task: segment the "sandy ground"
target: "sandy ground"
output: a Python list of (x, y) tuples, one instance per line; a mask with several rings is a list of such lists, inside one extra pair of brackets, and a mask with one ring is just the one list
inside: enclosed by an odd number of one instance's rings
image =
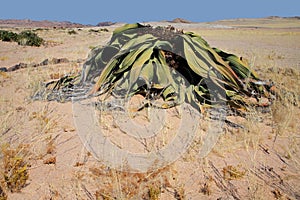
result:
[[(300, 112), (299, 104), (295, 106), (286, 99), (276, 103), (265, 113), (253, 109), (245, 117), (227, 116), (229, 120), (243, 125), (245, 128), (235, 128), (225, 125), (222, 133), (212, 151), (204, 158), (199, 158), (199, 151), (211, 123), (206, 119), (199, 120), (195, 138), (191, 146), (179, 159), (164, 168), (148, 173), (137, 173), (119, 172), (106, 167), (101, 161), (97, 161), (84, 147), (79, 137), (73, 116), (72, 102), (63, 103), (40, 101), (31, 101), (30, 96), (40, 87), (39, 82), (47, 81), (52, 78), (80, 70), (91, 49), (99, 45), (104, 45), (109, 41), (113, 29), (119, 25), (107, 27), (109, 32), (92, 32), (100, 27), (74, 29), (77, 34), (68, 34), (69, 29), (40, 29), (35, 32), (47, 41), (48, 46), (36, 47), (26, 47), (11, 43), (0, 41), (0, 67), (10, 67), (20, 63), (39, 63), (46, 59), (67, 58), (70, 62), (36, 67), (29, 67), (15, 71), (0, 74), (0, 142), (2, 147), (9, 143), (13, 149), (23, 145), (18, 151), (20, 156), (28, 163), (28, 180), (20, 192), (12, 192), (7, 189), (5, 180), (1, 177), (1, 186), (10, 199), (154, 199), (153, 191), (158, 193), (159, 199), (300, 199), (300, 126), (299, 122)], [(300, 19), (272, 19), (254, 20), (230, 20), (211, 23), (191, 24), (171, 24), (186, 31), (194, 31), (203, 37), (210, 45), (246, 58), (262, 78), (271, 79), (283, 88), (293, 91), (299, 96), (300, 71)], [(111, 117), (107, 115), (104, 119), (105, 133), (113, 140), (129, 150), (136, 151), (129, 138), (126, 144), (121, 131), (115, 126)], [(166, 126), (166, 131), (172, 132), (178, 120), (170, 116)], [(160, 144), (166, 138), (160, 135), (156, 141), (148, 140), (149, 144)], [(166, 25), (171, 23), (163, 22), (149, 22), (154, 25)], [(20, 27), (5, 29), (18, 32), (24, 29)], [(0, 154), (1, 164), (4, 165), (4, 157)], [(177, 111), (171, 110), (167, 112), (171, 116)], [(0, 170), (1, 176), (5, 172)], [(167, 139), (173, 136), (169, 134)]]

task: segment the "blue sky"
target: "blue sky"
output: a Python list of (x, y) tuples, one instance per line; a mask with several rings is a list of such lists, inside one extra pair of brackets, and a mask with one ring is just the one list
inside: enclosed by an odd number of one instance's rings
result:
[(43, 20), (68, 21), (94, 25), (100, 22), (107, 21), (132, 23), (133, 22), (142, 22), (164, 20), (171, 20), (178, 17), (190, 20), (196, 22), (202, 22), (213, 21), (222, 19), (245, 18), (252, 18), (272, 16), (300, 16), (300, 0), (207, 0), (203, 1), (199, 0), (184, 0), (180, 1), (156, 0), (150, 0), (146, 1), (140, 0), (124, 0), (120, 1), (106, 0), (84, 0), (86, 1), (54, 0), (43, 1), (39, 0), (3, 0), (0, 5), (0, 19), (22, 19)]

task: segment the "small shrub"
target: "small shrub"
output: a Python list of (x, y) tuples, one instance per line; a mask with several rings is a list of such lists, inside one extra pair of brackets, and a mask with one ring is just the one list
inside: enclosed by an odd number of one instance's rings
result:
[(0, 30), (0, 38), (2, 41), (9, 42), (17, 42), (18, 38), (18, 34), (16, 33), (14, 33), (10, 31)]
[(78, 33), (74, 30), (70, 30), (69, 29), (68, 34), (73, 35), (73, 34), (77, 34)]
[(33, 32), (42, 31), (48, 31), (50, 29), (46, 28), (36, 28), (38, 29), (34, 29)]
[(93, 29), (89, 29), (89, 32), (99, 33), (100, 32), (108, 32), (110, 31), (106, 28), (102, 28), (100, 29), (95, 29), (97, 30)]
[(41, 38), (36, 34), (30, 31), (22, 31), (18, 36), (18, 43), (19, 45), (34, 46), (38, 46), (38, 47), (42, 45), (44, 41), (42, 38)]
[(29, 177), (28, 170), (28, 165), (24, 158), (26, 151), (24, 146), (19, 146), (19, 147), (15, 149), (12, 148), (8, 145), (4, 145), (1, 150), (2, 151), (3, 161), (3, 177), (7, 188), (12, 192), (20, 192), (22, 188), (26, 186), (26, 183)]
[(16, 42), (20, 45), (33, 46), (40, 46), (43, 44), (44, 40), (38, 36), (38, 35), (31, 31), (23, 31), (19, 34), (15, 33), (10, 31), (0, 30), (0, 38), (2, 41), (11, 42)]
[(99, 31), (100, 30), (90, 29), (89, 30), (90, 34), (92, 32), (98, 33)]
[(110, 31), (106, 28), (101, 28), (100, 31), (104, 32), (108, 32)]

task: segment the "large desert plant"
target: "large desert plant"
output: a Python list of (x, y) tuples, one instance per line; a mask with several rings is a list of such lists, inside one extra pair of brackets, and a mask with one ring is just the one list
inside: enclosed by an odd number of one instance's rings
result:
[[(200, 36), (191, 32), (184, 32), (173, 27), (157, 27), (145, 26), (137, 23), (135, 24), (128, 24), (115, 30), (110, 41), (106, 46), (93, 49), (83, 68), (80, 79), (74, 80), (65, 77), (55, 84), (54, 90), (61, 89), (62, 82), (65, 88), (74, 88), (85, 85), (93, 86), (88, 89), (88, 95), (91, 96), (106, 94), (124, 98), (137, 94), (142, 94), (145, 98), (149, 100), (147, 106), (154, 105), (164, 108), (168, 108), (186, 102), (200, 108), (204, 105), (213, 105), (225, 102), (232, 106), (243, 108), (250, 102), (255, 104), (261, 98), (269, 97), (269, 85), (259, 79), (257, 75), (249, 68), (248, 64), (238, 57), (215, 48), (211, 48), (207, 42)], [(163, 99), (163, 102), (159, 104), (154, 104), (156, 99)], [(248, 98), (255, 99), (255, 101), (249, 101)]]

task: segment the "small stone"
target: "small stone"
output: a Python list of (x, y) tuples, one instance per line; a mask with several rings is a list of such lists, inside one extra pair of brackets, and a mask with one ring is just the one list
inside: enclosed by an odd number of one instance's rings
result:
[(258, 104), (259, 102), (259, 106), (261, 106), (265, 107), (270, 105), (270, 101), (266, 98), (260, 98)]
[(6, 67), (1, 67), (0, 70), (2, 72), (7, 72), (8, 71)]

